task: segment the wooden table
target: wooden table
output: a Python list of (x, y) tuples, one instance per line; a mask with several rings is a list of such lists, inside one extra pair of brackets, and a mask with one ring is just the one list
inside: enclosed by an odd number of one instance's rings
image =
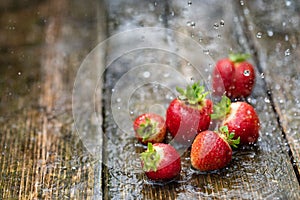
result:
[[(194, 0), (136, 1), (131, 0), (99, 1), (44, 0), (16, 1), (3, 0), (0, 4), (0, 134), (0, 199), (188, 199), (300, 199), (300, 131), (300, 65), (300, 2), (291, 0), (271, 2), (259, 1), (198, 1)], [(253, 56), (250, 60), (256, 67), (257, 77), (253, 94), (245, 100), (254, 106), (261, 120), (260, 139), (254, 146), (241, 148), (235, 151), (231, 164), (224, 169), (211, 173), (202, 173), (191, 169), (187, 150), (182, 155), (182, 171), (179, 178), (167, 184), (152, 184), (141, 171), (138, 155), (145, 148), (133, 138), (132, 120), (142, 112), (151, 111), (163, 114), (170, 100), (176, 96), (175, 87), (194, 80), (206, 81), (208, 87), (212, 68), (216, 60), (225, 57), (231, 52), (249, 52)]]

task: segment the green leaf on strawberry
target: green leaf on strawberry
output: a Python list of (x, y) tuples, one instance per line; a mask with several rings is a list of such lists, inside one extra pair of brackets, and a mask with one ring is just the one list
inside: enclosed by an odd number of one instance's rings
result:
[(227, 126), (222, 126), (221, 128), (220, 126), (220, 130), (219, 128), (221, 135), (221, 137), (227, 141), (229, 145), (235, 148), (239, 147), (236, 145), (240, 144), (240, 137), (239, 137), (236, 139), (234, 139), (234, 137), (235, 133), (233, 132), (229, 132), (229, 130)]
[(188, 85), (186, 89), (187, 90), (181, 89), (183, 88), (176, 87), (177, 92), (180, 94), (178, 98), (181, 100), (187, 101), (190, 105), (195, 105), (200, 104), (200, 106), (206, 97), (208, 93), (209, 92), (205, 92), (205, 90), (204, 86), (201, 86), (200, 83), (197, 82), (192, 85)]
[(228, 113), (230, 113), (231, 108), (230, 110), (231, 101), (227, 96), (223, 95), (221, 100), (217, 105), (216, 103), (213, 107), (213, 113), (211, 115), (211, 119), (221, 119), (225, 118)]
[(246, 60), (252, 56), (249, 54), (235, 53), (237, 54), (229, 54), (229, 58), (232, 62), (236, 63), (245, 61)]
[(148, 147), (146, 151), (140, 154), (141, 160), (142, 160), (144, 164), (143, 166), (143, 170), (147, 172), (148, 171), (157, 171), (157, 168), (159, 164), (160, 160), (160, 155), (153, 147), (152, 143), (148, 143)]
[(152, 122), (150, 118), (146, 117), (145, 120), (145, 122), (140, 124), (139, 128), (137, 130), (138, 134), (142, 137), (143, 141), (144, 141), (150, 138), (150, 136), (151, 136), (157, 133), (157, 124), (158, 126), (157, 122)]

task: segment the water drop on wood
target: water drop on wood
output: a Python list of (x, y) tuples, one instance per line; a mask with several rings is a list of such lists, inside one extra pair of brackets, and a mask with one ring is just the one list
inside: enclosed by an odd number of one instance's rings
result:
[(257, 32), (256, 37), (259, 39), (263, 38), (262, 37), (262, 33), (261, 32)]

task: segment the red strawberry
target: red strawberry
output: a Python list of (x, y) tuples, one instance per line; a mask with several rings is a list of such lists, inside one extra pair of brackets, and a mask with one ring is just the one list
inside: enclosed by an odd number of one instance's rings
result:
[(203, 171), (210, 171), (220, 169), (228, 165), (232, 159), (232, 150), (230, 146), (237, 147), (237, 144), (239, 144), (239, 139), (233, 141), (234, 133), (228, 133), (228, 128), (225, 126), (220, 128), (220, 133), (218, 132), (208, 130), (200, 133), (197, 135), (192, 145), (190, 157), (191, 157), (191, 163), (194, 168)]
[(166, 113), (166, 122), (167, 128), (176, 141), (183, 144), (187, 143), (191, 143), (197, 134), (202, 131), (207, 130), (210, 124), (210, 115), (212, 112), (212, 100), (206, 99), (207, 91), (206, 93), (204, 87), (199, 85), (199, 83), (195, 83), (192, 85), (187, 86), (186, 91), (180, 88), (176, 88), (180, 95), (180, 96), (172, 101), (169, 106)]
[(136, 137), (141, 143), (146, 144), (149, 142), (154, 143), (158, 143), (163, 141), (166, 135), (166, 128), (165, 121), (163, 117), (157, 114), (151, 113), (146, 113), (137, 117), (134, 122), (134, 129), (136, 136)]
[(221, 126), (228, 126), (229, 131), (235, 133), (235, 137), (240, 137), (241, 144), (252, 144), (256, 142), (259, 136), (259, 132), (260, 126), (259, 118), (253, 107), (249, 104), (245, 102), (235, 102), (231, 103), (230, 99), (224, 95), (221, 100), (219, 104), (214, 105), (214, 111), (212, 115), (211, 114), (212, 119), (222, 119)]
[(248, 54), (230, 54), (228, 58), (222, 59), (218, 61), (213, 71), (212, 81), (213, 89), (214, 94), (220, 96), (224, 94), (231, 98), (247, 97), (251, 94), (255, 81), (255, 74), (254, 67), (250, 63), (245, 60), (251, 56)]
[(158, 143), (154, 144), (148, 143), (148, 148), (146, 152), (141, 153), (141, 160), (143, 169), (148, 178), (154, 180), (167, 180), (171, 179), (175, 177), (180, 174), (181, 168), (181, 163), (180, 156), (177, 152), (172, 146), (168, 144)]

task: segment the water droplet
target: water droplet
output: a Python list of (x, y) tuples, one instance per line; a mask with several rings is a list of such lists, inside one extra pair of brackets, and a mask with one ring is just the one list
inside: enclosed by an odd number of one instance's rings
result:
[(220, 22), (220, 26), (223, 27), (225, 24), (224, 20), (221, 20)]
[(174, 11), (170, 11), (170, 15), (173, 16), (175, 16), (175, 12)]
[(218, 29), (219, 28), (219, 24), (218, 23), (214, 23), (214, 27), (213, 25), (214, 29)]
[(21, 72), (18, 72), (19, 77), (21, 74)]
[(287, 35), (285, 35), (285, 41), (289, 41), (289, 36)]
[(270, 103), (270, 101), (266, 96), (264, 100), (265, 102), (266, 103)]
[(143, 74), (144, 79), (145, 78), (149, 78), (151, 75), (152, 74), (148, 71), (145, 71)]
[(250, 76), (250, 71), (248, 70), (244, 70), (243, 75), (246, 76)]
[(289, 0), (287, 0), (285, 3), (287, 7), (291, 6), (292, 2)]
[(275, 87), (276, 90), (280, 90), (281, 86), (278, 84), (276, 84)]
[(244, 1), (242, 0), (240, 0), (240, 5), (244, 6), (242, 5), (244, 5)]
[(189, 26), (190, 26), (194, 28), (195, 26), (195, 22), (193, 21), (189, 21), (186, 23), (188, 27)]
[(286, 22), (282, 22), (282, 26), (285, 27), (286, 26)]
[(164, 20), (164, 19), (163, 15), (159, 15), (158, 21), (159, 20), (161, 22), (165, 21)]
[(280, 99), (279, 102), (281, 104), (285, 103), (284, 102), (284, 100)]
[(155, 8), (157, 6), (157, 2), (155, 0), (154, 4)]
[(274, 33), (273, 32), (272, 30), (267, 30), (267, 35), (270, 37), (272, 37)]
[(116, 100), (117, 102), (121, 102), (121, 98), (117, 98)]
[(192, 5), (192, 1), (188, 1), (188, 6), (191, 6)]
[(285, 56), (290, 56), (290, 49), (286, 49), (285, 52)]
[(248, 15), (250, 13), (249, 9), (245, 8), (243, 11), (245, 15)]
[(208, 49), (204, 49), (203, 52), (204, 54), (208, 55), (209, 54), (209, 50)]
[(264, 73), (261, 73), (260, 75), (263, 80), (265, 78)]
[(256, 36), (258, 39), (262, 38), (262, 33), (261, 32), (257, 32)]

